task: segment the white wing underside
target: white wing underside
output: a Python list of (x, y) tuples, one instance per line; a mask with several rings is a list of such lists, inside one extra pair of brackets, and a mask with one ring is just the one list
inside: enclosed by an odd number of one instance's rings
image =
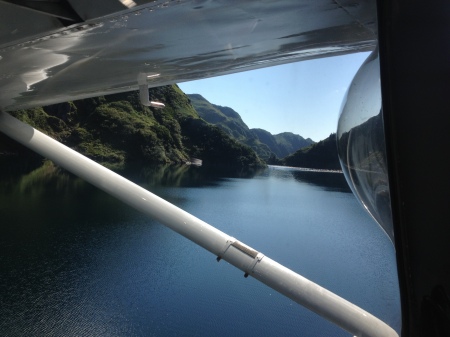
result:
[[(297, 61), (371, 50), (376, 45), (376, 13), (374, 1), (288, 0), (281, 1), (249, 0), (136, 1), (103, 0), (91, 1), (85, 0), (47, 1), (52, 4), (49, 9), (41, 5), (42, 1), (0, 1), (0, 110), (13, 110), (138, 89), (138, 77), (146, 74), (151, 87), (215, 76)], [(62, 12), (63, 8), (69, 8), (70, 12)]]

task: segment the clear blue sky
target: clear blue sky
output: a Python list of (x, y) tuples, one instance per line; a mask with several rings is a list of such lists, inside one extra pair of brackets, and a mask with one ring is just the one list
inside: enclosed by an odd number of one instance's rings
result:
[(240, 73), (195, 81), (180, 83), (180, 88), (187, 94), (199, 93), (212, 104), (230, 107), (239, 113), (249, 128), (262, 128), (274, 134), (288, 131), (318, 141), (327, 137), (336, 130), (340, 107), (346, 90), (357, 71), (369, 54), (367, 52), (334, 57), (305, 61)]

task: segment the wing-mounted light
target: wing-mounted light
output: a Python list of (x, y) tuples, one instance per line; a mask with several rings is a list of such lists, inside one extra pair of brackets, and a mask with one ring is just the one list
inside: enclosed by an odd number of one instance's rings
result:
[(394, 236), (392, 220), (386, 156), (382, 110), (378, 52), (376, 48), (367, 59), (358, 71), (348, 89), (342, 104), (337, 133), (337, 143), (340, 162), (345, 176), (353, 192), (362, 205), (384, 230), (393, 243)]

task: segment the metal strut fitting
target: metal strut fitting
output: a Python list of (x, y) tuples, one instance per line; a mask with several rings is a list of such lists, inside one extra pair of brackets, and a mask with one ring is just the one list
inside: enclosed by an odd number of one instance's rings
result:
[(235, 266), (241, 270), (245, 272), (244, 277), (248, 278), (249, 274), (253, 274), (255, 266), (263, 259), (264, 255), (250, 247), (239, 241), (233, 238), (227, 241), (221, 254), (218, 255), (217, 259), (218, 263), (222, 258)]

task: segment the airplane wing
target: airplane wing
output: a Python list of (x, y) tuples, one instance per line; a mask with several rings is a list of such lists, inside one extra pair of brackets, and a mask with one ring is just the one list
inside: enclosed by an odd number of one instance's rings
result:
[(20, 1), (0, 0), (0, 110), (14, 110), (52, 104), (65, 101), (138, 89), (138, 77), (146, 74), (148, 86), (158, 86), (303, 60), (369, 50), (374, 49), (376, 42), (376, 18), (375, 1), (286, 0), (282, 1), (252, 0), (152, 0), (84, 0)]

